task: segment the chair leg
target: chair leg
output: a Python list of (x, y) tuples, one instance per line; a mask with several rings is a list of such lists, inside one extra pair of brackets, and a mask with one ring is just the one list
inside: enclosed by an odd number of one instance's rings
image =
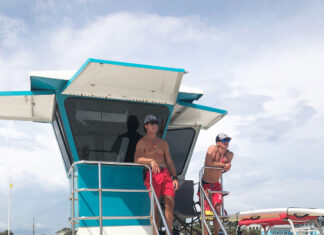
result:
[(184, 230), (190, 234), (193, 234), (193, 232), (196, 232), (197, 234), (201, 234), (201, 232), (197, 230), (193, 227), (193, 222), (191, 225), (189, 230), (188, 228), (188, 224), (186, 223), (180, 218), (176, 215), (174, 215), (174, 216), (183, 227)]

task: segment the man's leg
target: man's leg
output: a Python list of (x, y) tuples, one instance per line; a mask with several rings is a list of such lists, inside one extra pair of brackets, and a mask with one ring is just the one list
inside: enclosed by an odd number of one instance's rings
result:
[(171, 196), (166, 195), (164, 196), (165, 208), (165, 212), (166, 222), (171, 233), (172, 234), (173, 219), (174, 207), (174, 198)]
[[(214, 235), (218, 235), (220, 228), (220, 226), (216, 219), (216, 217), (213, 221), (214, 227)], [(215, 209), (218, 215), (220, 215), (221, 204), (216, 204)]]

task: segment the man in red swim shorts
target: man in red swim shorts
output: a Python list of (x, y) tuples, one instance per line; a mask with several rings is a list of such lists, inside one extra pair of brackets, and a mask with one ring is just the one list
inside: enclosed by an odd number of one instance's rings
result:
[[(231, 137), (230, 137), (223, 133), (219, 133), (216, 138), (216, 144), (209, 147), (206, 155), (205, 162), (205, 167), (217, 167), (222, 169), (205, 169), (202, 181), (203, 187), (207, 195), (211, 200), (213, 206), (218, 214), (220, 214), (221, 205), (223, 197), (222, 193), (214, 193), (208, 194), (209, 191), (223, 191), (219, 182), (222, 172), (222, 171), (226, 171), (230, 170), (231, 166), (231, 162), (234, 156), (233, 152), (229, 151), (228, 148)], [(209, 205), (205, 199), (204, 203), (205, 209), (205, 215), (210, 217), (214, 215)], [(218, 235), (220, 227), (216, 219), (213, 220), (214, 228), (214, 234)], [(208, 234), (206, 228), (204, 227), (205, 234)]]
[[(169, 151), (169, 147), (167, 142), (157, 137), (158, 128), (159, 120), (153, 115), (147, 115), (144, 120), (144, 126), (146, 131), (146, 135), (138, 141), (136, 148), (135, 154), (134, 158), (135, 162), (148, 165), (152, 168), (152, 182), (153, 186), (158, 198), (163, 197), (165, 204), (165, 215), (167, 224), (170, 231), (172, 233), (173, 214), (174, 208), (174, 200), (175, 192), (178, 188), (178, 182), (176, 174), (176, 170)], [(145, 185), (149, 190), (150, 187), (149, 171), (146, 174)], [(156, 212), (156, 223), (158, 226), (159, 219)], [(154, 211), (157, 212), (157, 205), (154, 205)]]

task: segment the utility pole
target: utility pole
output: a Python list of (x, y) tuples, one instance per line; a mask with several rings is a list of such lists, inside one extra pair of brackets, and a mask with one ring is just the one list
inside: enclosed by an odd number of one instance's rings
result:
[(11, 182), (9, 184), (9, 195), (8, 210), (8, 235), (10, 235), (10, 217), (11, 203), (11, 189), (13, 186)]
[(33, 216), (33, 222), (32, 231), (32, 235), (35, 235), (35, 218)]

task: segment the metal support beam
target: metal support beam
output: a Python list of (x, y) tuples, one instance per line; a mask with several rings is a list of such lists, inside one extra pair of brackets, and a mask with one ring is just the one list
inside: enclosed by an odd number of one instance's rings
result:
[(318, 219), (313, 220), (314, 222), (314, 223), (319, 231), (321, 235), (324, 235), (323, 231), (319, 222)]
[(288, 219), (288, 221), (292, 229), (294, 235), (296, 235), (296, 232), (293, 221), (290, 219)]

